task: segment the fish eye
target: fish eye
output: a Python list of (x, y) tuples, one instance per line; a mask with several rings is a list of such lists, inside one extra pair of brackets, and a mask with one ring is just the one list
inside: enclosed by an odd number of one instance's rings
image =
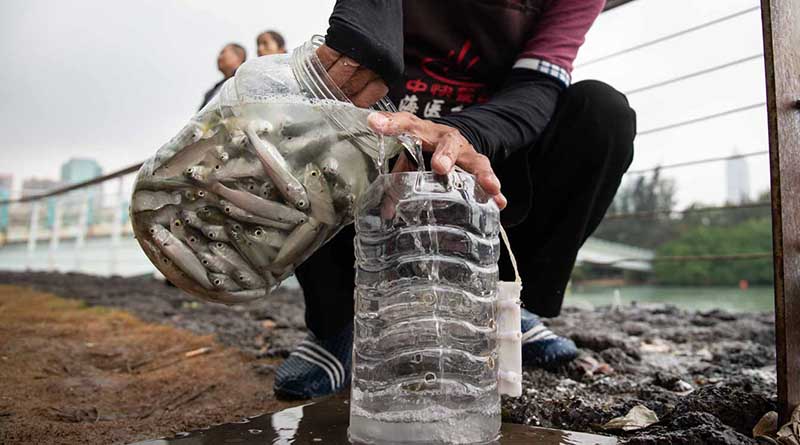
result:
[(203, 265), (207, 265), (209, 264), (208, 260), (203, 260), (202, 263)]
[(173, 223), (177, 226), (181, 226), (181, 221), (179, 220), (177, 220)]
[(156, 230), (153, 228), (152, 228), (149, 230), (151, 234), (155, 234)]
[(191, 243), (195, 243), (197, 241), (195, 237), (193, 236), (189, 238), (189, 240)]
[(256, 229), (254, 233), (256, 236), (260, 236), (263, 232), (259, 229)]
[(251, 184), (251, 185), (248, 186), (248, 189), (252, 191), (253, 190), (255, 189), (255, 186)]
[(216, 236), (217, 235), (213, 232), (208, 232), (208, 237), (212, 239), (214, 239)]
[(216, 247), (218, 248), (222, 248), (223, 246), (223, 244), (219, 242), (217, 244), (216, 242)]
[(219, 170), (221, 167), (220, 165), (215, 165), (215, 170)]
[(164, 264), (168, 264), (169, 262), (169, 260), (165, 258), (166, 259), (163, 259)]
[(225, 207), (224, 211), (227, 213), (231, 213), (232, 209), (229, 207)]
[(200, 191), (196, 194), (200, 197), (205, 197), (205, 193), (204, 191)]
[(221, 280), (217, 279), (214, 282), (215, 285), (219, 285), (221, 284)]
[(319, 172), (318, 172), (315, 170), (311, 172), (311, 176), (315, 176), (314, 177), (318, 176)]

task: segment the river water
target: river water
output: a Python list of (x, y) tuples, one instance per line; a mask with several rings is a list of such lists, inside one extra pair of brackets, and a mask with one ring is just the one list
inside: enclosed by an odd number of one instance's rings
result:
[(723, 309), (733, 312), (757, 312), (774, 310), (774, 289), (770, 286), (753, 286), (743, 291), (737, 287), (696, 287), (636, 286), (608, 287), (594, 286), (575, 286), (569, 291), (565, 301), (565, 306), (577, 306), (585, 308), (606, 305), (638, 303), (643, 304), (659, 303), (664, 304), (672, 304), (680, 308), (690, 310), (702, 310)]

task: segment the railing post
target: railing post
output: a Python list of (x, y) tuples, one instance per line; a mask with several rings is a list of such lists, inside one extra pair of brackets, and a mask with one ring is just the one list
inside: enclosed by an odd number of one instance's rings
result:
[(113, 201), (114, 209), (111, 232), (111, 260), (109, 263), (109, 272), (112, 276), (118, 273), (118, 259), (122, 228), (123, 210), (120, 205), (125, 201), (124, 184), (124, 177), (119, 177), (117, 180), (117, 192), (116, 197)]
[(800, 61), (800, 22), (800, 2), (793, 0), (761, 0), (766, 79), (767, 83), (767, 113), (769, 130), (775, 290), (775, 323), (776, 335), (778, 407), (781, 418), (779, 424), (789, 421), (791, 413), (800, 405), (800, 201), (798, 197), (800, 193), (800, 149)]
[(50, 271), (54, 271), (57, 269), (56, 265), (55, 254), (58, 248), (60, 239), (60, 230), (62, 215), (62, 199), (59, 197), (54, 197), (54, 216), (52, 224), (50, 242), (48, 256), (48, 267)]
[(89, 190), (85, 190), (80, 199), (78, 227), (78, 231), (76, 235), (75, 247), (76, 269), (77, 271), (81, 271), (81, 265), (82, 253), (88, 228), (88, 223), (89, 205), (91, 197)]
[(36, 247), (38, 232), (40, 201), (36, 201), (32, 202), (31, 209), (31, 213), (28, 236), (27, 253), (28, 251), (26, 268), (31, 269), (33, 265), (33, 258)]

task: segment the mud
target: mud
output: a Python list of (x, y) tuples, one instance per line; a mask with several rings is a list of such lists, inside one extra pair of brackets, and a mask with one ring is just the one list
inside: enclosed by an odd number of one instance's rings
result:
[[(559, 318), (547, 322), (556, 333), (572, 338), (581, 347), (581, 358), (555, 370), (530, 369), (525, 371), (523, 396), (517, 399), (505, 399), (503, 405), (504, 421), (545, 427), (614, 435), (633, 443), (756, 443), (751, 437), (751, 429), (762, 415), (776, 406), (776, 383), (774, 363), (774, 328), (772, 314), (743, 314), (724, 311), (689, 312), (669, 306), (627, 306), (592, 309), (566, 308)], [(80, 299), (88, 304), (124, 309), (147, 321), (168, 324), (202, 334), (214, 334), (220, 343), (238, 348), (253, 357), (280, 357), (286, 355), (294, 343), (304, 336), (302, 296), (299, 291), (279, 290), (271, 299), (233, 308), (197, 301), (177, 290), (149, 278), (101, 278), (75, 274), (15, 273), (0, 272), (0, 283), (25, 285)], [(660, 422), (646, 429), (632, 432), (606, 431), (601, 427), (609, 420), (623, 415), (639, 403), (657, 412)], [(274, 370), (273, 363), (254, 367), (258, 375), (270, 375)]]

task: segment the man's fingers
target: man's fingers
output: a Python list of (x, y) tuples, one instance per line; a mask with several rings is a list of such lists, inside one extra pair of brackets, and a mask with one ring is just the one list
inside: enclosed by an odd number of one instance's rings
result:
[(458, 135), (457, 131), (446, 133), (441, 137), (431, 160), (431, 164), (432, 170), (438, 174), (448, 174), (452, 169), (461, 155), (468, 147), (464, 139)]
[(368, 115), (368, 123), (373, 130), (380, 134), (392, 136), (403, 134), (411, 134), (420, 138), (424, 143), (430, 140), (425, 138), (422, 127), (424, 122), (414, 115), (407, 112), (392, 113), (384, 112), (375, 112)]
[(341, 56), (339, 52), (331, 48), (326, 45), (321, 45), (316, 51), (316, 53), (326, 71), (330, 69), (334, 64)]
[(499, 180), (495, 174), (487, 157), (473, 151), (470, 151), (462, 156), (457, 160), (457, 164), (467, 171), (475, 175), (478, 183), (489, 195), (497, 195), (500, 193), (501, 185)]
[(366, 108), (372, 105), (388, 93), (388, 86), (379, 78), (374, 78), (367, 83), (355, 96), (351, 98), (352, 102), (358, 107)]
[(342, 56), (327, 70), (329, 75), (337, 86), (343, 86), (353, 75), (360, 66), (356, 61), (346, 56)]
[(341, 86), (342, 91), (350, 98), (354, 97), (366, 87), (369, 82), (378, 76), (370, 70), (362, 68), (355, 71), (355, 72), (346, 83)]

